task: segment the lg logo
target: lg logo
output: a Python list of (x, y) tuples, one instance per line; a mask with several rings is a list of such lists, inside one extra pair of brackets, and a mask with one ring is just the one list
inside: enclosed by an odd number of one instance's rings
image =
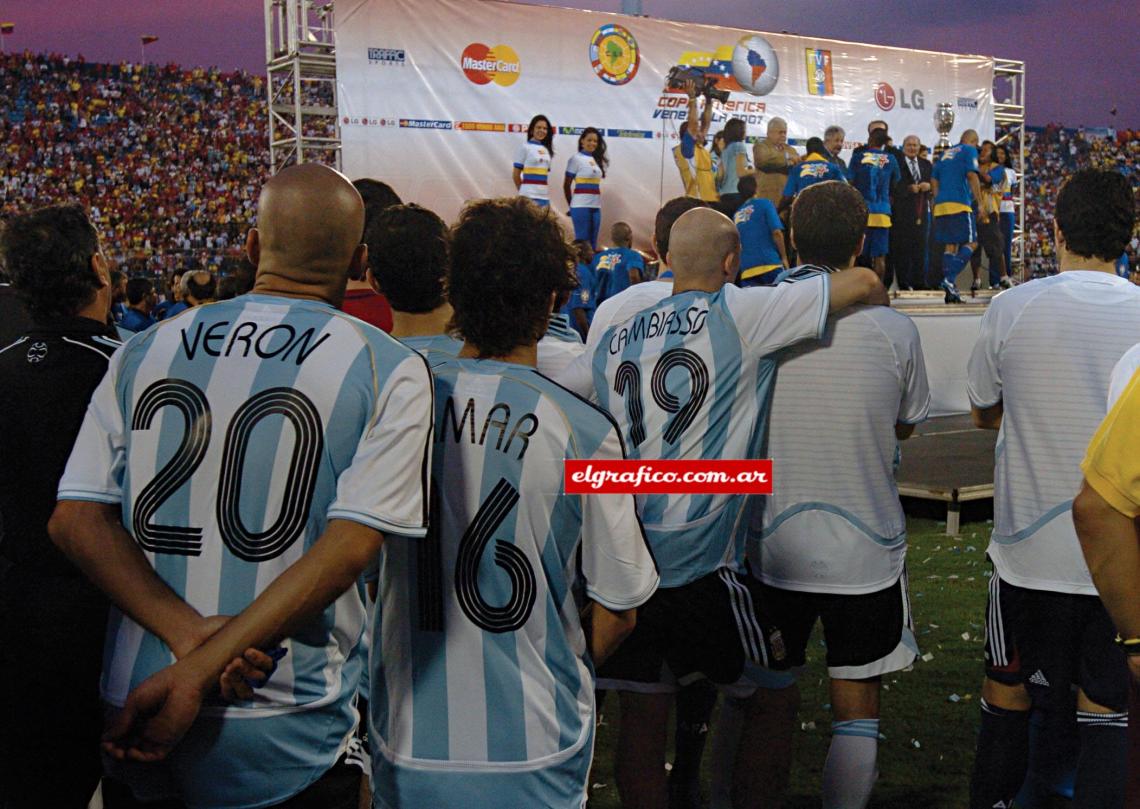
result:
[(901, 109), (925, 110), (924, 93), (920, 90), (907, 91), (900, 86), (897, 96), (895, 90), (889, 83), (881, 82), (876, 85), (874, 91), (874, 99), (879, 108), (885, 111), (893, 109), (897, 99)]

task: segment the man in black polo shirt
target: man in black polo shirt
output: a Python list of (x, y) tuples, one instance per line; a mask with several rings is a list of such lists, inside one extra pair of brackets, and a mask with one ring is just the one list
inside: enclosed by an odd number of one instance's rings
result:
[(56, 489), (91, 397), (118, 343), (108, 322), (112, 292), (108, 268), (95, 231), (84, 212), (76, 206), (57, 206), (10, 218), (0, 240), (0, 252), (15, 291), (22, 297), (35, 323), (28, 331), (0, 349), (0, 514), (4, 523), (0, 549), (0, 808), (13, 809), (28, 807), (85, 808), (102, 773), (98, 745), (102, 727), (99, 682), (107, 608), (106, 598), (53, 546), (46, 529), (56, 501)]

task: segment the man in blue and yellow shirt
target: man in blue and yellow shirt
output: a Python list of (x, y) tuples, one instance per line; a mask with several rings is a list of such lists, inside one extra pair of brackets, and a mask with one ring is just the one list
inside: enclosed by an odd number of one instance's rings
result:
[(863, 256), (871, 260), (876, 273), (888, 287), (891, 279), (885, 279), (887, 255), (889, 251), (889, 235), (891, 224), (891, 190), (901, 179), (901, 171), (895, 157), (885, 151), (889, 134), (883, 129), (876, 129), (870, 133), (867, 146), (850, 166), (852, 184), (861, 193), (868, 207), (868, 217)]
[[(944, 152), (934, 164), (932, 178), (932, 192), (934, 196), (934, 239), (945, 246), (943, 258), (943, 279), (941, 286), (945, 293), (945, 303), (961, 303), (961, 298), (955, 283), (957, 276), (966, 265), (977, 246), (977, 228), (973, 211), (975, 206), (983, 210), (978, 172), (978, 134), (973, 130), (967, 130), (962, 134), (960, 143)], [(988, 221), (989, 213), (980, 213), (983, 222)]]
[(796, 195), (806, 188), (817, 183), (829, 180), (833, 180), (846, 183), (847, 179), (840, 167), (831, 161), (821, 139), (813, 136), (806, 141), (807, 156), (790, 169), (778, 207), (781, 212), (790, 206)]
[[(742, 287), (774, 284), (780, 272), (789, 266), (784, 241), (784, 227), (772, 202), (757, 191), (752, 198), (743, 203), (735, 212), (734, 221), (740, 237), (741, 247), (740, 265), (741, 269), (737, 283)], [(791, 169), (794, 174), (800, 166)]]

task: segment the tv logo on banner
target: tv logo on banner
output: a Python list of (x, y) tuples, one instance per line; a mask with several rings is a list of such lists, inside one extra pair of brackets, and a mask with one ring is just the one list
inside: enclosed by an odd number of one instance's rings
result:
[(832, 95), (834, 91), (832, 68), (832, 59), (830, 51), (811, 48), (806, 48), (805, 53), (808, 90), (809, 94), (823, 96)]
[(369, 65), (406, 65), (406, 53), (404, 49), (382, 48), (370, 47), (367, 50)]

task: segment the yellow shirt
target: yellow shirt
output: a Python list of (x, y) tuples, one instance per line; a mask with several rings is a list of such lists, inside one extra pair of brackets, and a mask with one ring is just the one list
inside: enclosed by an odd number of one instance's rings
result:
[(1099, 427), (1091, 440), (1081, 467), (1087, 482), (1100, 496), (1119, 512), (1133, 518), (1140, 516), (1140, 374), (1136, 372), (1114, 406)]

